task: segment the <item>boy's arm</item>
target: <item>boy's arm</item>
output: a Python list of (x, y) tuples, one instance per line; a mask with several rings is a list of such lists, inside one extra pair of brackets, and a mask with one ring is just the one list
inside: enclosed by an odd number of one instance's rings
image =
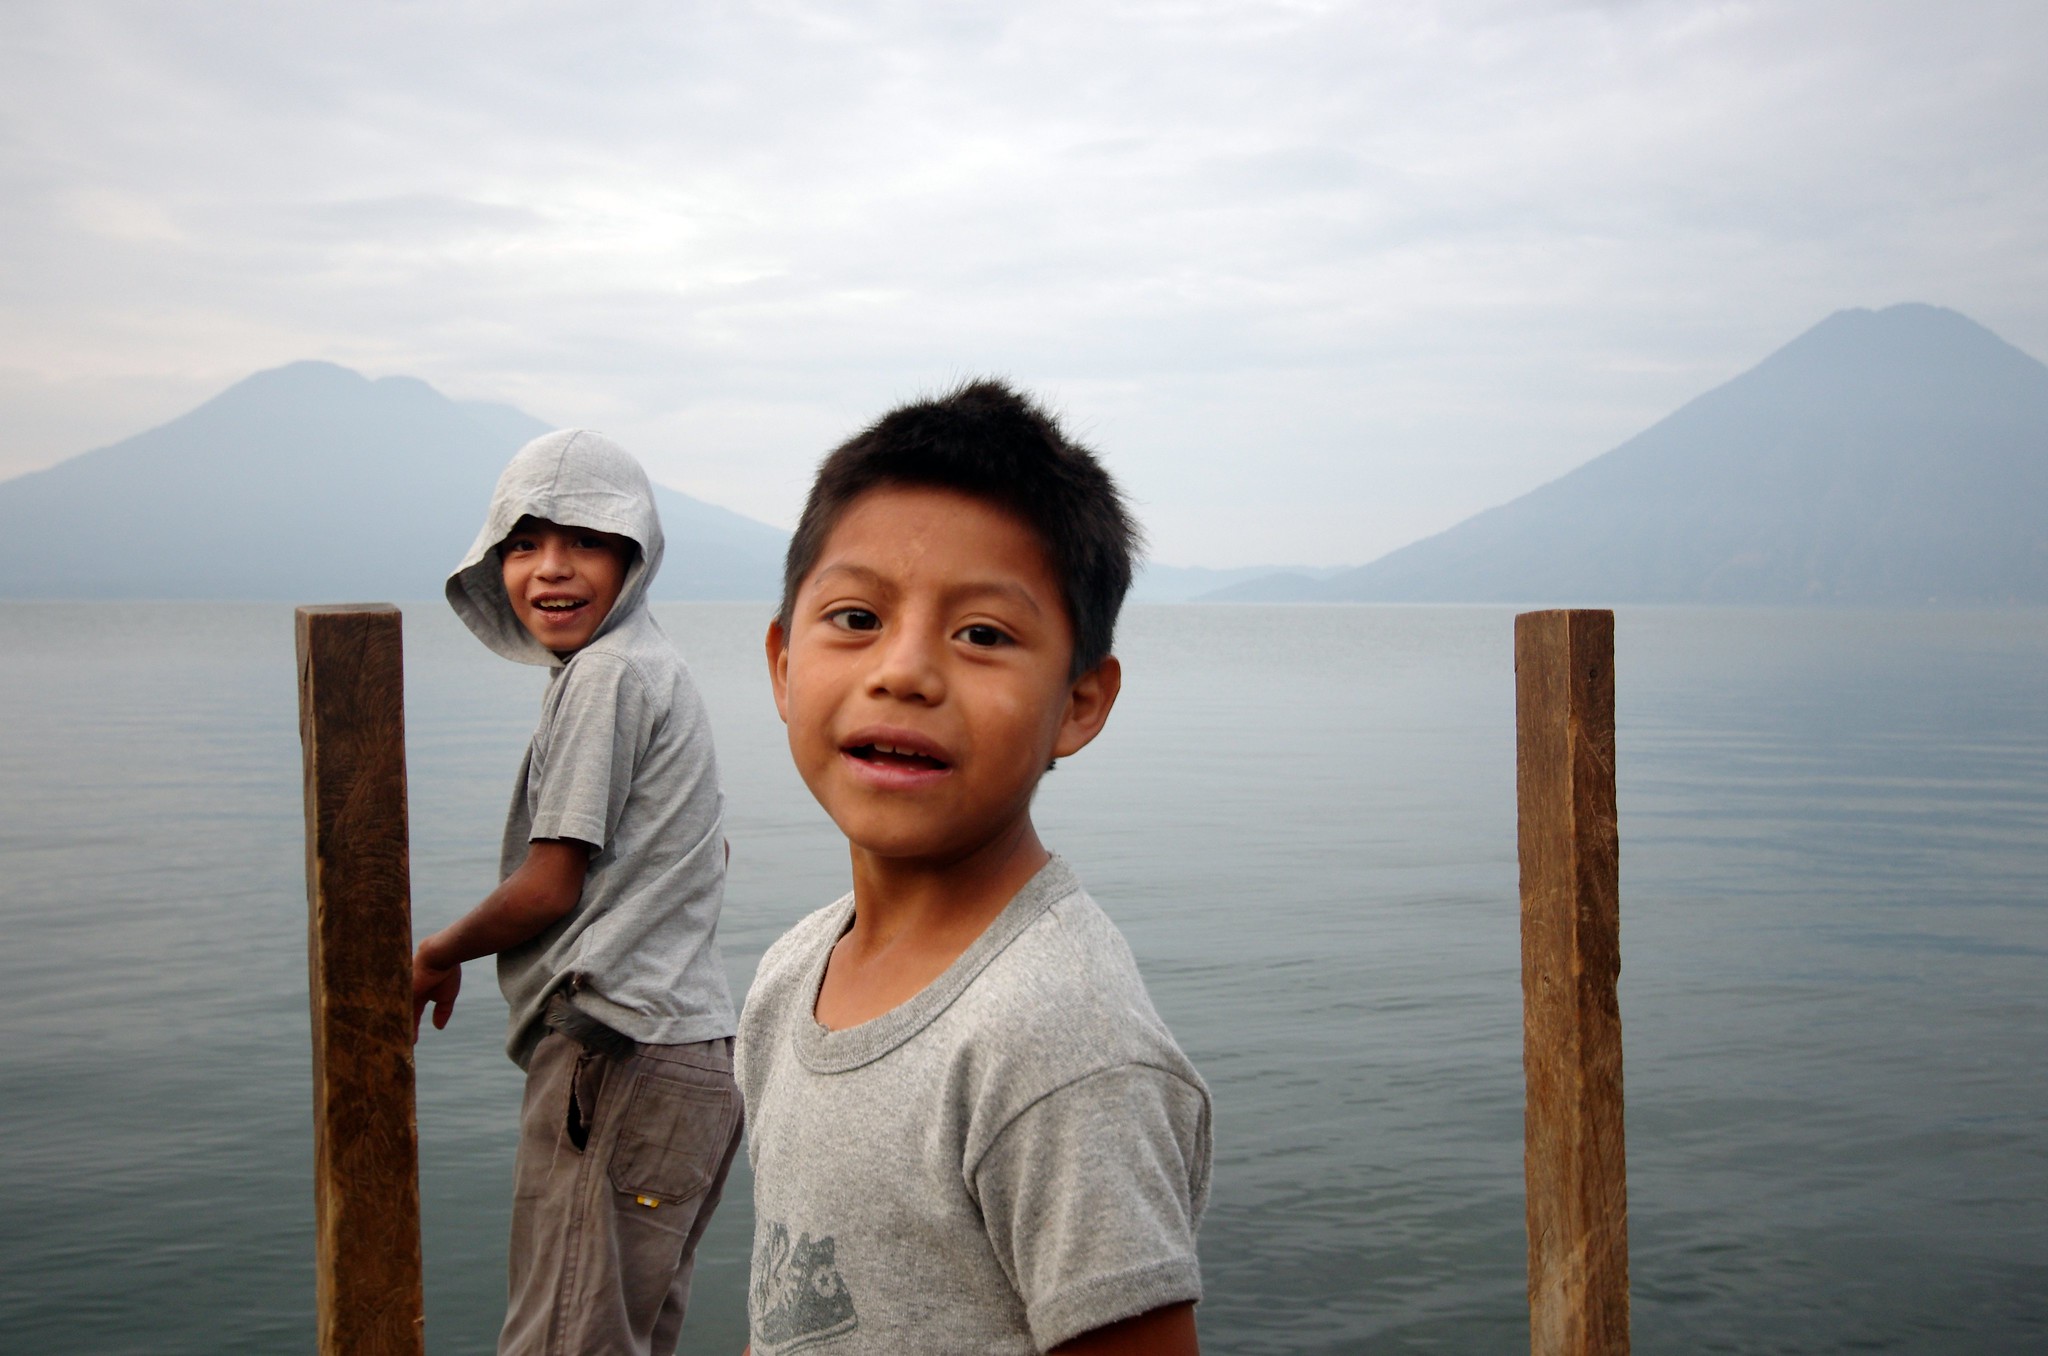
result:
[(414, 958), (412, 972), (415, 1038), (426, 1006), (434, 1005), (433, 1025), (439, 1030), (447, 1024), (460, 987), (460, 967), (463, 961), (495, 953), (533, 938), (567, 914), (580, 898), (592, 849), (587, 844), (571, 839), (533, 841), (523, 862), (489, 896), (455, 922), (422, 941)]
[(1210, 1157), (1207, 1090), (1173, 1069), (1132, 1062), (1103, 1069), (1038, 1098), (1003, 1127), (972, 1172), (991, 1248), (1009, 1276), (1041, 1341), (1062, 1352), (1189, 1356), (1197, 1350), (1192, 1306), (1201, 1291), (1194, 1236), (1204, 1202)]
[[(1193, 1302), (1166, 1306), (1089, 1332), (1053, 1348), (1050, 1356), (1200, 1356)], [(741, 1356), (751, 1356), (750, 1344)]]
[(1198, 1356), (1199, 1349), (1193, 1302), (1165, 1306), (1091, 1331), (1053, 1348), (1054, 1356)]

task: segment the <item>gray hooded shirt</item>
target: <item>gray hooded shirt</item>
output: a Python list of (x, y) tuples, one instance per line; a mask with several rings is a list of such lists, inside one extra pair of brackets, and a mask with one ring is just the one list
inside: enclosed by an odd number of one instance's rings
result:
[[(575, 839), (593, 847), (581, 899), (565, 917), (531, 940), (499, 954), (499, 983), (511, 1009), (507, 1051), (523, 1068), (544, 1033), (540, 1016), (550, 994), (563, 989), (581, 1011), (642, 1044), (681, 1044), (730, 1036), (737, 1025), (716, 936), (724, 880), (723, 801), (706, 713), (680, 654), (649, 612), (645, 592), (663, 557), (663, 539), (650, 484), (639, 464), (619, 446), (595, 432), (565, 429), (534, 440), (518, 451), (499, 479), (483, 530), (445, 587), (450, 606), (485, 644), (506, 658), (550, 669), (540, 717), (514, 789), (501, 855), (501, 880), (522, 864), (534, 839)], [(621, 535), (638, 547), (614, 606), (589, 643), (564, 660), (546, 648), (520, 623), (505, 592), (497, 547), (525, 516)]]

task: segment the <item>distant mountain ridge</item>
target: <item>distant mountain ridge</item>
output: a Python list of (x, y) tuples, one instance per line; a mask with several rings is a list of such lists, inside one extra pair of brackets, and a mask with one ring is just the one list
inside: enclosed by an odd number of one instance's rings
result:
[(1443, 532), (1325, 581), (1254, 580), (1211, 596), (1218, 600), (1465, 602), (1593, 604), (1648, 602), (1898, 604), (2048, 603), (2048, 367), (1953, 310), (1909, 304), (1838, 312), (1739, 376), (1562, 478)]
[(1176, 566), (1146, 560), (1139, 567), (1127, 599), (1130, 603), (1175, 603), (1206, 600), (1220, 593), (1242, 587), (1261, 585), (1275, 579), (1310, 583), (1336, 575), (1347, 567), (1319, 567), (1275, 565), (1228, 567)]
[[(2048, 603), (2048, 367), (1953, 310), (1914, 304), (1838, 312), (1740, 375), (1558, 480), (1364, 566), (1341, 571), (1147, 566), (1131, 601), (1400, 601), (1560, 605), (1665, 602), (1896, 604)], [(369, 378), (330, 363), (299, 362), (253, 375), (183, 416), (134, 437), (0, 483), (0, 596), (18, 598), (201, 598), (318, 601), (433, 598), (479, 526), (492, 484), (515, 447), (551, 427), (507, 405), (452, 401), (412, 377)], [(668, 547), (655, 598), (771, 600), (778, 596), (786, 532), (657, 485)]]
[[(277, 599), (301, 602), (433, 599), (479, 529), (497, 476), (517, 446), (552, 427), (509, 406), (453, 401), (413, 377), (369, 378), (329, 362), (300, 362), (255, 374), (168, 424), (0, 484), (0, 597)], [(659, 485), (655, 492), (668, 543), (652, 594), (657, 599), (772, 599), (778, 596), (785, 532)]]

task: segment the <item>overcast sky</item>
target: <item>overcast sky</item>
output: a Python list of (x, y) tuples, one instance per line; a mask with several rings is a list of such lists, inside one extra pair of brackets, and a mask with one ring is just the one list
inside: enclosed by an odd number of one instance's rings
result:
[(819, 454), (888, 405), (970, 374), (1003, 373), (1046, 397), (1108, 460), (1138, 501), (1161, 560), (1182, 564), (1359, 563), (1557, 476), (1744, 369), (1836, 309), (1920, 300), (1958, 308), (2038, 357), (2048, 355), (2048, 5), (1986, 2), (1574, 3), (857, 3), (107, 3), (9, 0), (0, 75), (0, 476), (21, 472), (160, 423), (257, 369), (318, 357), (614, 433), (674, 487), (786, 526)]

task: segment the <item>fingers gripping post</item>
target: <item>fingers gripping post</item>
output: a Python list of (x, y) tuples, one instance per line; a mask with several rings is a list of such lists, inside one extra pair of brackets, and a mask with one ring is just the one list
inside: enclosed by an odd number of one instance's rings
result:
[(409, 869), (399, 612), (388, 604), (300, 607), (296, 615), (301, 734), (304, 759), (314, 1104), (318, 1352), (323, 1356), (420, 1356), (424, 1348), (410, 973)]
[(1526, 1100), (1525, 1135), (1531, 1334), (1533, 1356), (1622, 1356), (1630, 1346), (1621, 1033), (1617, 990), (1620, 956), (1612, 612), (1576, 610), (1527, 613), (1516, 618), (1517, 745)]

